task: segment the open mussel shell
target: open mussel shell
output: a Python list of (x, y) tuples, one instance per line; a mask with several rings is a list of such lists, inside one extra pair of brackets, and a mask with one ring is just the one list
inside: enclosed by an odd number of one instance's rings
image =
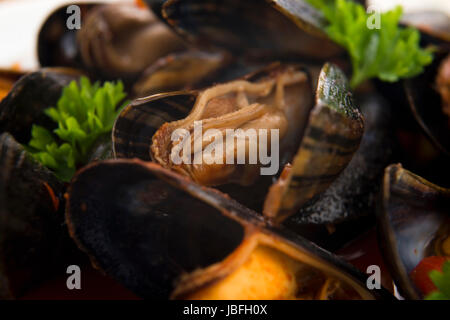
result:
[[(395, 279), (401, 294), (410, 299), (420, 299), (421, 295), (414, 285), (409, 276), (411, 272), (419, 263), (422, 259), (428, 256), (442, 255), (439, 245), (439, 238), (450, 236), (448, 228), (450, 221), (450, 190), (439, 187), (404, 169), (398, 164), (387, 167), (384, 174), (382, 201), (378, 215), (380, 238), (380, 244), (388, 264)], [(442, 231), (447, 234), (441, 235)]]
[(412, 79), (408, 79), (404, 81), (404, 87), (408, 101), (409, 106), (414, 117), (421, 128), (426, 135), (437, 148), (448, 156), (450, 156), (450, 116), (443, 113), (443, 105), (445, 102), (440, 95), (438, 90), (437, 83), (438, 72), (442, 66), (441, 64), (449, 53), (450, 51), (437, 53), (433, 63), (425, 69), (424, 73)]
[[(138, 99), (134, 101), (123, 110), (116, 120), (113, 130), (113, 142), (116, 157), (123, 158), (132, 158), (137, 157), (144, 160), (151, 160), (151, 153), (152, 139), (155, 133), (165, 124), (175, 123), (188, 117), (194, 110), (200, 95), (209, 89), (217, 86), (213, 86), (200, 91), (196, 90), (164, 93)], [(284, 65), (275, 63), (252, 72), (236, 81), (242, 80), (254, 83), (261, 81), (270, 81), (282, 73), (291, 68), (303, 73), (303, 69), (296, 66)], [(309, 100), (301, 96), (311, 95), (309, 88), (307, 92), (303, 89), (292, 93), (296, 96), (299, 95), (299, 99)], [(309, 110), (310, 106), (307, 102), (303, 109), (306, 114)], [(160, 130), (159, 134), (168, 136), (170, 139), (170, 132), (166, 132)], [(300, 119), (293, 127), (301, 127), (301, 122), (306, 119)], [(212, 112), (219, 114), (224, 111), (218, 108)], [(309, 87), (309, 84), (305, 82), (305, 87)], [(213, 114), (208, 117), (214, 117)], [(231, 94), (235, 94), (234, 90)], [(271, 96), (275, 93), (271, 92)], [(166, 127), (166, 131), (170, 129)]]
[[(77, 35), (78, 29), (69, 29), (67, 26), (69, 15), (67, 11), (69, 3), (56, 9), (46, 18), (39, 31), (37, 42), (37, 53), (39, 62), (42, 67), (47, 67), (62, 66), (74, 68), (82, 68), (81, 58), (77, 41)], [(87, 2), (77, 3), (77, 5), (80, 9), (81, 16), (80, 17), (82, 23), (88, 12), (94, 7), (99, 5), (99, 2)]]
[(79, 71), (67, 68), (44, 68), (39, 70), (25, 75), (16, 82), (10, 92), (0, 103), (0, 132), (8, 132), (12, 134), (16, 140), (22, 143), (27, 143), (30, 138), (32, 124), (39, 124), (48, 127), (53, 123), (42, 111), (51, 106), (55, 106), (61, 95), (62, 89), (72, 81), (77, 79), (82, 75)]
[[(293, 65), (274, 64), (244, 77), (245, 85), (260, 86), (286, 77), (304, 73), (305, 80), (298, 84), (286, 85), (286, 92), (284, 100), (288, 129), (280, 144), (280, 161), (282, 166), (294, 159), (293, 168), (288, 167), (279, 180), (272, 188), (267, 198), (264, 213), (268, 218), (279, 221), (296, 212), (300, 206), (317, 194), (325, 190), (346, 166), (357, 149), (363, 132), (363, 122), (362, 115), (352, 101), (345, 76), (340, 69), (331, 64), (326, 64), (321, 70), (317, 87), (315, 104), (313, 108), (312, 91), (308, 76), (303, 69)], [(216, 97), (213, 92), (236, 87), (239, 91), (244, 82), (238, 80), (221, 85), (213, 86), (202, 91), (176, 92), (156, 95), (136, 100), (123, 110), (117, 119), (113, 131), (113, 141), (115, 156), (119, 158), (139, 158), (146, 161), (153, 160), (163, 163), (169, 167), (174, 167), (164, 162), (164, 155), (167, 154), (166, 145), (173, 131), (181, 126), (185, 127), (194, 120), (220, 120), (224, 111), (218, 107), (236, 94), (234, 89)], [(238, 194), (249, 194), (238, 187), (221, 189), (251, 207), (260, 210), (271, 181), (260, 177), (257, 188), (250, 187), (252, 191), (264, 189), (264, 192), (255, 192), (249, 203)], [(219, 185), (223, 184), (222, 169), (218, 179), (214, 180), (213, 172), (207, 177), (193, 174), (189, 176), (201, 184)], [(273, 102), (276, 90), (266, 92), (262, 104)], [(237, 178), (250, 180), (254, 175), (239, 174)], [(254, 102), (261, 98), (251, 96), (254, 92), (248, 95)], [(209, 97), (209, 102), (202, 101), (202, 97)], [(174, 168), (184, 172), (192, 169)], [(256, 196), (260, 204), (254, 204)], [(210, 109), (217, 105), (216, 110)]]
[(41, 28), (38, 39), (38, 57), (42, 66), (68, 66), (82, 69), (101, 79), (113, 79), (120, 78), (127, 83), (133, 83), (141, 73), (145, 69), (159, 58), (168, 54), (185, 48), (183, 41), (168, 27), (156, 17), (154, 13), (146, 8), (140, 8), (135, 4), (126, 2), (110, 4), (86, 1), (80, 4), (82, 28), (70, 30), (67, 26), (67, 5), (60, 7), (51, 14)]
[(195, 103), (197, 92), (177, 92), (158, 94), (149, 97), (137, 99), (124, 108), (116, 120), (113, 129), (112, 137), (113, 141), (113, 150), (115, 158), (137, 158), (148, 161), (151, 161), (150, 149), (152, 138), (155, 133), (164, 123), (183, 119), (191, 110)]
[(54, 269), (61, 257), (64, 236), (67, 232), (64, 225), (63, 204), (62, 206), (64, 188), (63, 184), (47, 169), (35, 161), (9, 133), (2, 133), (0, 137), (0, 273), (0, 298), (14, 298), (23, 294), (27, 289), (45, 279)]
[(270, 189), (265, 201), (263, 213), (266, 217), (277, 221), (281, 221), (293, 214), (304, 204), (316, 195), (326, 190), (331, 183), (338, 177), (348, 164), (359, 146), (364, 130), (363, 116), (353, 102), (346, 77), (339, 68), (331, 64), (325, 64), (321, 71), (316, 92), (315, 105), (311, 111), (297, 153), (293, 159), (292, 165), (286, 167), (278, 180)]
[[(291, 158), (297, 147), (312, 104), (312, 92), (308, 75), (303, 68), (295, 65), (274, 65), (259, 73), (255, 73), (244, 78), (213, 86), (199, 92), (194, 106), (188, 116), (181, 120), (164, 124), (152, 138), (151, 153), (153, 159), (165, 167), (188, 176), (193, 180), (203, 185), (216, 186), (233, 183), (243, 186), (253, 185), (262, 175), (274, 175), (278, 172), (279, 166), (263, 166), (262, 161), (239, 159), (239, 153), (250, 154), (252, 147), (260, 152), (265, 148), (278, 157), (283, 166)], [(173, 156), (178, 152), (184, 161), (177, 161)], [(215, 151), (210, 153), (211, 147), (221, 149), (221, 153)], [(180, 131), (189, 133), (182, 137), (177, 137)], [(211, 137), (211, 132), (218, 133), (217, 138)], [(208, 144), (208, 134), (210, 141), (214, 138), (213, 143)], [(216, 153), (221, 158), (217, 162)], [(199, 155), (200, 163), (196, 162)]]
[[(260, 216), (216, 190), (201, 186), (184, 177), (150, 162), (123, 159), (98, 162), (82, 169), (74, 178), (68, 192), (66, 219), (70, 233), (81, 249), (89, 255), (93, 264), (141, 296), (147, 298), (215, 299), (274, 298), (318, 298), (341, 299), (348, 298), (371, 299), (389, 297), (384, 290), (369, 291), (365, 287), (365, 277), (341, 260), (304, 239), (283, 229), (268, 227)], [(267, 270), (253, 266), (251, 257), (262, 260), (277, 267), (279, 272), (267, 274)], [(272, 286), (266, 277), (280, 277), (281, 281)], [(253, 282), (251, 277), (246, 277), (248, 281), (238, 281), (249, 272), (258, 280)], [(311, 274), (318, 283), (306, 281)], [(293, 285), (287, 289), (281, 284), (287, 282)]]
[(341, 52), (339, 47), (326, 37), (324, 30), (326, 22), (323, 16), (306, 1), (300, 0), (252, 0), (244, 1), (236, 0), (214, 1), (192, 0), (169, 0), (163, 4), (163, 16), (170, 25), (184, 37), (201, 47), (225, 49), (239, 55), (247, 55), (261, 57), (267, 56), (271, 58), (278, 57), (305, 57), (311, 59), (323, 59), (331, 57)]

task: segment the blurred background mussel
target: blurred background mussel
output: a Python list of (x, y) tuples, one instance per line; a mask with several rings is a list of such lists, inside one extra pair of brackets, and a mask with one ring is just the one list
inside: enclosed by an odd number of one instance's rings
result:
[(45, 21), (39, 33), (38, 42), (38, 55), (41, 66), (67, 66), (84, 70), (97, 78), (104, 79), (115, 79), (120, 78), (126, 82), (134, 82), (145, 69), (159, 58), (165, 55), (185, 48), (183, 41), (179, 38), (147, 8), (142, 8), (132, 3), (103, 4), (87, 2), (79, 5), (83, 27), (79, 29), (68, 29), (66, 25), (67, 21), (67, 6), (63, 6), (52, 13)]
[(290, 58), (299, 59), (321, 60), (335, 56), (342, 53), (341, 49), (326, 37), (324, 32), (325, 20), (321, 14), (305, 1), (301, 0), (263, 1), (256, 0), (244, 1), (233, 0), (215, 1), (187, 0), (188, 1), (170, 0), (164, 3), (162, 9), (162, 15), (171, 26), (179, 33), (197, 46), (206, 48), (210, 50), (226, 50), (236, 55), (247, 55), (255, 57), (273, 59), (286, 59)]
[(401, 294), (407, 299), (423, 299), (423, 293), (419, 291), (412, 279), (411, 273), (424, 258), (431, 256), (440, 256), (450, 258), (450, 227), (450, 190), (435, 185), (405, 169), (397, 163), (386, 168), (383, 180), (382, 193), (382, 201), (378, 213), (380, 244), (388, 264)]

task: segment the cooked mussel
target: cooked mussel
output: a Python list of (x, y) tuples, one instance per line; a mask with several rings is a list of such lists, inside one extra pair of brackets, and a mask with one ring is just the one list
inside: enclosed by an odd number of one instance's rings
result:
[[(78, 69), (82, 67), (82, 63), (77, 42), (77, 29), (71, 29), (67, 27), (67, 22), (68, 16), (67, 12), (68, 4), (64, 5), (50, 13), (43, 23), (38, 33), (37, 46), (37, 54), (39, 63), (43, 67), (59, 67), (63, 66)], [(76, 4), (80, 9), (80, 17), (81, 23), (86, 17), (88, 12), (100, 3), (87, 2)]]
[[(6, 98), (0, 102), (0, 248), (0, 298), (12, 298), (19, 297), (31, 287), (46, 279), (59, 266), (66, 261), (64, 252), (72, 252), (72, 243), (69, 239), (63, 216), (65, 183), (61, 181), (49, 170), (36, 161), (26, 149), (30, 138), (32, 125), (38, 124), (52, 130), (55, 124), (45, 115), (44, 109), (57, 104), (63, 90), (71, 81), (78, 80), (81, 74), (77, 70), (57, 68), (46, 68), (26, 75), (18, 80)], [(92, 149), (89, 161), (101, 159), (111, 153), (111, 137), (105, 140), (99, 139)]]
[[(153, 136), (150, 151), (153, 159), (164, 166), (188, 176), (195, 181), (204, 185), (218, 185), (233, 182), (243, 185), (249, 185), (255, 182), (259, 175), (259, 164), (242, 165), (238, 162), (239, 150), (244, 148), (246, 158), (249, 158), (250, 149), (260, 137), (256, 135), (241, 138), (238, 134), (237, 130), (245, 131), (259, 129), (263, 129), (271, 133), (267, 145), (273, 147), (275, 140), (272, 136), (275, 128), (278, 134), (280, 154), (293, 153), (297, 146), (311, 106), (311, 90), (306, 72), (290, 67), (273, 69), (268, 77), (259, 79), (255, 81), (239, 80), (220, 85), (214, 86), (199, 93), (196, 98), (196, 102), (188, 116), (184, 119), (164, 124)], [(196, 136), (197, 130), (196, 125), (201, 126), (207, 136), (211, 130), (218, 130), (227, 139), (231, 136), (226, 130), (234, 130), (231, 137), (233, 144), (230, 148), (225, 141), (214, 140), (215, 153), (206, 152), (209, 145), (206, 140), (215, 136), (208, 137)], [(189, 133), (189, 138), (182, 137), (175, 139), (178, 131), (185, 131)], [(180, 158), (194, 160), (177, 163), (174, 155), (179, 153)], [(222, 159), (208, 159), (209, 154), (212, 158), (220, 153), (216, 150), (221, 150)], [(204, 139), (200, 148), (196, 148), (196, 139)], [(199, 154), (204, 156), (197, 165), (196, 159)], [(289, 123), (289, 119), (298, 119), (297, 123)], [(275, 154), (279, 150), (271, 149)], [(228, 161), (231, 157), (234, 161)]]
[(77, 38), (83, 63), (88, 67), (114, 77), (121, 76), (129, 77), (139, 73), (160, 57), (167, 54), (184, 48), (183, 41), (155, 17), (151, 11), (139, 8), (133, 5), (118, 4), (102, 6), (94, 9), (88, 16), (83, 27), (77, 34)]
[(0, 274), (0, 299), (10, 299), (20, 296), (33, 285), (37, 284), (50, 275), (61, 261), (61, 254), (67, 234), (64, 224), (63, 207), (62, 203), (63, 199), (64, 185), (47, 169), (35, 161), (9, 133), (2, 133), (0, 137)]
[(138, 160), (109, 160), (90, 165), (79, 172), (73, 180), (68, 193), (66, 220), (72, 237), (89, 256), (94, 265), (115, 278), (139, 295), (147, 298), (206, 299), (370, 299), (389, 297), (383, 289), (371, 291), (366, 289), (363, 276), (341, 260), (304, 239), (283, 229), (268, 226), (260, 216), (216, 190), (203, 187), (176, 173), (165, 169), (157, 164)]
[(71, 81), (76, 80), (81, 76), (80, 72), (74, 69), (64, 68), (44, 68), (37, 71), (25, 75), (18, 80), (5, 98), (0, 103), (0, 133), (5, 132), (10, 132), (19, 143), (28, 143), (30, 136), (32, 124), (39, 124), (47, 127), (50, 126), (50, 120), (44, 115), (43, 110), (56, 104), (61, 94), (63, 87), (67, 86)]
[(430, 256), (450, 256), (449, 248), (444, 246), (445, 241), (449, 242), (450, 232), (449, 226), (450, 222), (450, 190), (439, 187), (404, 169), (398, 164), (386, 168), (383, 184), (383, 195), (380, 209), (378, 215), (381, 246), (392, 273), (402, 295), (410, 299), (420, 299), (421, 295), (411, 280), (410, 274), (423, 258)]
[[(345, 167), (358, 147), (363, 130), (362, 116), (352, 102), (345, 76), (335, 65), (327, 64), (322, 68), (317, 87), (316, 101), (314, 108), (311, 86), (307, 72), (297, 66), (275, 64), (241, 79), (211, 87), (201, 91), (161, 94), (137, 100), (124, 109), (116, 121), (113, 131), (114, 150), (116, 157), (151, 159), (204, 185), (219, 185), (233, 183), (250, 185), (260, 178), (261, 162), (243, 164), (238, 162), (239, 149), (243, 150), (247, 160), (253, 137), (247, 136), (240, 140), (237, 135), (228, 140), (236, 141), (229, 149), (224, 139), (207, 144), (207, 138), (196, 150), (196, 126), (200, 121), (205, 134), (210, 129), (226, 134), (227, 130), (274, 129), (278, 131), (279, 149), (271, 149), (275, 140), (268, 139), (269, 150), (273, 153), (279, 153), (281, 167), (294, 159), (293, 165), (286, 168), (280, 179), (272, 188), (266, 200), (264, 214), (271, 219), (280, 219), (295, 212), (305, 202), (328, 186)], [(191, 161), (174, 162), (173, 154), (195, 160), (196, 154), (203, 154), (212, 145), (221, 152), (222, 161), (196, 163)], [(181, 130), (190, 138), (173, 139), (174, 134)], [(255, 135), (254, 143), (261, 138)], [(276, 171), (267, 176), (276, 176)]]
[(58, 9), (48, 18), (40, 32), (38, 41), (39, 55), (39, 60), (42, 66), (68, 66), (80, 68), (91, 72), (98, 77), (110, 79), (120, 77), (124, 80), (135, 80), (140, 73), (159, 58), (169, 53), (186, 48), (181, 40), (147, 8), (140, 8), (134, 4), (126, 3), (109, 4), (103, 5), (87, 3), (81, 6), (83, 15), (82, 26), (79, 30), (69, 30), (66, 26), (67, 13), (66, 12), (67, 6)]
[(249, 0), (245, 1), (235, 0), (208, 1), (200, 0), (169, 0), (164, 3), (162, 10), (162, 15), (175, 30), (199, 47), (211, 49), (226, 50), (238, 55), (247, 55), (260, 58), (266, 56), (272, 61), (276, 57), (280, 59), (285, 59), (289, 57), (314, 59), (325, 59), (339, 54), (342, 50), (326, 36), (324, 30), (326, 22), (323, 16), (306, 1), (300, 0)]

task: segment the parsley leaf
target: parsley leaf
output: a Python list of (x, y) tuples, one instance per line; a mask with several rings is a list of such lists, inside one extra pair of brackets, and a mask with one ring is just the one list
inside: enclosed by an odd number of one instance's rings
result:
[(438, 290), (438, 291), (433, 292), (426, 296), (426, 300), (450, 300), (450, 259), (443, 264), (442, 268), (442, 272), (435, 270), (431, 271), (429, 275), (430, 278)]
[(389, 82), (395, 82), (402, 78), (408, 78), (422, 73), (424, 67), (432, 62), (433, 56), (431, 50), (420, 48), (420, 32), (413, 28), (403, 28), (398, 25), (402, 14), (402, 7), (398, 6), (393, 10), (380, 14), (380, 28), (369, 29), (367, 23), (369, 16), (362, 5), (349, 0), (306, 0), (313, 6), (321, 11), (330, 24), (325, 28), (329, 37), (348, 51), (351, 59), (353, 70), (351, 85), (354, 88), (367, 79), (376, 78)]
[(36, 159), (44, 165), (54, 171), (57, 177), (66, 182), (70, 181), (78, 166), (84, 164), (88, 161), (89, 154), (94, 144), (100, 136), (111, 133), (115, 119), (127, 102), (118, 107), (119, 103), (125, 98), (124, 88), (121, 81), (116, 83), (106, 82), (102, 86), (97, 82), (92, 84), (88, 78), (82, 77), (79, 84), (74, 80), (64, 88), (56, 106), (45, 109), (44, 113), (57, 124), (57, 128), (52, 132), (41, 126), (33, 125), (31, 132), (32, 137), (27, 148)]

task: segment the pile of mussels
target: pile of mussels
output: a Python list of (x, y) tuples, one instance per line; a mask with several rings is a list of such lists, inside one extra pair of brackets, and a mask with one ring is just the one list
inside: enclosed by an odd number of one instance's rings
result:
[[(66, 29), (66, 5), (52, 13), (39, 30), (38, 54), (42, 69), (21, 77), (0, 104), (0, 298), (16, 298), (47, 279), (66, 261), (66, 255), (86, 254), (94, 266), (143, 298), (208, 299), (394, 299), (392, 288), (368, 289), (367, 274), (356, 269), (335, 252), (376, 225), (379, 244), (393, 280), (401, 295), (412, 300), (423, 297), (410, 278), (410, 273), (424, 257), (435, 255), (449, 256), (450, 190), (433, 184), (402, 167), (407, 168), (443, 186), (449, 186), (450, 133), (448, 120), (441, 113), (441, 100), (435, 79), (442, 71), (449, 48), (449, 29), (436, 29), (432, 23), (421, 29), (423, 40), (438, 46), (437, 59), (421, 76), (388, 87), (376, 81), (369, 82), (351, 94), (346, 76), (351, 66), (344, 50), (326, 36), (324, 18), (304, 0), (231, 0), (213, 1), (191, 0), (147, 0), (145, 9), (128, 3), (109, 4), (81, 3), (83, 27), (79, 30)], [(28, 143), (32, 124), (50, 125), (42, 110), (57, 103), (63, 87), (83, 74), (95, 80), (122, 79), (133, 99), (116, 119), (111, 138), (97, 142), (88, 165), (80, 169), (69, 184), (59, 181), (52, 172), (35, 161), (21, 145)], [(173, 142), (171, 134), (181, 129), (192, 133), (198, 120), (210, 129), (279, 129), (279, 170), (270, 175), (260, 175), (261, 164), (175, 163), (171, 156), (174, 149), (193, 144), (194, 140)]]

